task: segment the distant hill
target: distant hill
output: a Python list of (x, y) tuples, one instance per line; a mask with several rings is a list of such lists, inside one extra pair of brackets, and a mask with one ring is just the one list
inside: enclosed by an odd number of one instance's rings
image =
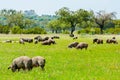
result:
[(55, 15), (42, 15), (40, 16), (36, 14), (34, 10), (27, 10), (23, 12), (25, 13), (24, 14), (25, 18), (28, 18), (35, 21), (36, 22), (36, 26), (41, 26), (39, 27), (45, 28), (46, 25), (49, 21), (59, 18)]

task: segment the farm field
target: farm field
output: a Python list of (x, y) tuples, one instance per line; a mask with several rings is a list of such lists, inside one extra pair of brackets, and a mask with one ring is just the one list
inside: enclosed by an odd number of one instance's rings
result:
[[(120, 35), (77, 35), (78, 37), (78, 39), (74, 40), (70, 37), (68, 35), (58, 34), (53, 34), (55, 35), (59, 35), (60, 37), (60, 39), (55, 39), (55, 40), (57, 44), (53, 45), (53, 44), (49, 46), (45, 45), (41, 45), (41, 43), (36, 44), (32, 43), (19, 44), (17, 41), (22, 37), (27, 38), (33, 38), (38, 35), (0, 35), (0, 80), (120, 80)], [(34, 67), (31, 71), (27, 71), (19, 70), (21, 71), (11, 72), (13, 71), (7, 69), (10, 64), (11, 64), (13, 59), (20, 56), (24, 56), (24, 55), (28, 56), (32, 58), (34, 56), (43, 56), (46, 60), (45, 71), (42, 71), (39, 67), (35, 68)], [(66, 47), (71, 43), (76, 41), (81, 42), (87, 42), (88, 44), (89, 45), (87, 50), (83, 49), (84, 50), (78, 50), (74, 48), (70, 48)], [(109, 39), (113, 37), (114, 36), (115, 36), (118, 42), (118, 44), (106, 44), (106, 39)], [(92, 40), (96, 37), (102, 39), (103, 39), (104, 43), (102, 44), (93, 44)], [(8, 39), (16, 41), (13, 43), (4, 43), (5, 39), (6, 41)], [(48, 35), (41, 35), (42, 37), (46, 36), (50, 37), (54, 35), (52, 34), (53, 35), (46, 34)]]

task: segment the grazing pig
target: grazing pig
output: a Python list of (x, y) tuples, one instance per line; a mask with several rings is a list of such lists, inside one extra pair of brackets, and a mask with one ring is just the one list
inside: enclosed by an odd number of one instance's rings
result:
[(106, 43), (111, 43), (109, 38), (108, 40), (107, 38)]
[(20, 44), (24, 44), (24, 42), (21, 38), (19, 41)]
[(33, 39), (24, 38), (20, 38), (25, 42), (32, 43), (33, 41)]
[(41, 40), (44, 41), (45, 41), (49, 39), (49, 37), (46, 37)]
[(8, 43), (12, 43), (12, 40), (7, 40), (4, 42)]
[(99, 44), (103, 44), (103, 40), (102, 39), (98, 39), (96, 43)]
[(37, 57), (33, 57), (32, 60), (32, 67), (39, 67), (40, 66), (43, 71), (44, 69), (45, 63), (46, 61), (44, 60), (46, 59), (40, 56), (35, 56)]
[(34, 44), (37, 44), (38, 42), (38, 40), (34, 40)]
[(56, 42), (52, 39), (50, 39), (48, 40), (50, 44), (56, 44)]
[(119, 44), (118, 43), (115, 39), (112, 39), (109, 41), (115, 44)]
[(112, 39), (117, 39), (114, 37), (112, 37)]
[(48, 45), (55, 44), (57, 43), (52, 39), (50, 39), (48, 40), (44, 41), (40, 44), (44, 45)]
[(33, 39), (28, 39), (28, 42), (31, 43), (33, 42)]
[(83, 48), (87, 49), (88, 45), (87, 43), (83, 42), (79, 43), (76, 47), (76, 49), (83, 49)]
[(74, 42), (70, 44), (69, 43), (68, 48), (76, 47), (79, 43), (77, 42)]
[(53, 36), (53, 37), (50, 38), (52, 39), (59, 39), (61, 37), (57, 36)]
[(24, 38), (20, 38), (25, 42), (28, 42), (28, 39)]
[(36, 39), (38, 40), (40, 37), (41, 39), (41, 36), (37, 36), (33, 38)]
[(93, 41), (93, 43), (97, 43), (98, 38), (94, 38)]
[(44, 41), (40, 44), (45, 45), (50, 45), (52, 44), (48, 41), (50, 40), (45, 40), (47, 41)]
[(38, 36), (34, 37), (34, 40), (38, 40), (39, 42), (42, 41), (42, 37), (41, 36)]
[(107, 38), (106, 43), (111, 43), (118, 44), (118, 42), (114, 39), (108, 39)]
[(27, 70), (25, 69), (30, 70), (32, 69), (32, 59), (26, 56), (20, 56), (22, 57), (15, 58), (12, 63), (8, 68), (9, 69), (11, 69), (14, 73), (18, 68), (18, 72), (20, 69)]

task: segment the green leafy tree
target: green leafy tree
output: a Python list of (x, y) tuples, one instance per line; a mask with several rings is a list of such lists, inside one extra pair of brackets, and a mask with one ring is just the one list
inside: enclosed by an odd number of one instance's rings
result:
[(23, 21), (23, 26), (21, 27), (22, 29), (25, 28), (25, 29), (32, 28), (32, 27), (35, 22), (32, 20), (25, 18)]
[(8, 26), (0, 26), (0, 33), (3, 33), (8, 34), (10, 31)]
[(81, 23), (81, 22), (85, 21), (85, 22), (91, 19), (91, 12), (85, 11), (87, 10), (80, 9), (76, 11), (71, 11), (66, 7), (64, 7), (60, 9), (56, 12), (57, 17), (58, 16), (59, 16), (59, 20), (70, 24), (71, 30), (71, 34), (70, 32), (71, 36), (75, 30), (76, 25)]
[(17, 26), (23, 27), (23, 15), (21, 11), (17, 12), (18, 11), (14, 12), (14, 11), (10, 13), (11, 14), (7, 16), (7, 22), (10, 27)]
[(49, 22), (47, 26), (49, 28), (52, 30), (52, 33), (56, 32), (57, 34), (59, 30), (60, 32), (61, 30), (60, 21), (58, 20), (53, 20)]
[(69, 29), (70, 29), (70, 24), (69, 23), (61, 22), (60, 21), (60, 26), (63, 31), (64, 32)]
[(10, 9), (8, 10), (4, 9), (0, 11), (1, 16), (5, 18), (7, 25), (7, 26), (11, 27), (16, 26), (21, 26), (19, 27), (23, 26), (23, 15), (22, 11), (18, 11)]
[(53, 31), (51, 32), (54, 33), (55, 29), (53, 24), (54, 22), (55, 21), (50, 21), (47, 25), (47, 29), (48, 28)]

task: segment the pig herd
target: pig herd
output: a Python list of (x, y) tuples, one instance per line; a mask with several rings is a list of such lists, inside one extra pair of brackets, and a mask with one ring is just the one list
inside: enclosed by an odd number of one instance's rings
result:
[(74, 42), (70, 44), (69, 43), (68, 48), (73, 48), (73, 47), (77, 49), (83, 49), (83, 48), (87, 49), (88, 45), (86, 42), (80, 42), (82, 43)]
[(33, 43), (34, 40), (34, 44), (38, 44), (40, 41), (42, 45), (47, 45), (56, 44), (55, 40), (53, 39), (59, 39), (59, 36), (46, 37), (42, 38), (41, 36), (36, 36), (36, 38), (35, 36), (33, 41), (33, 39), (25, 38), (20, 38), (19, 43), (21, 44), (25, 44), (25, 42), (32, 43)]
[[(41, 67), (42, 70), (44, 70), (45, 62), (46, 62), (45, 58), (44, 58), (40, 56), (36, 56), (32, 58), (31, 58), (27, 56), (22, 56), (15, 58), (12, 62), (10, 66), (7, 68), (12, 70), (12, 72), (19, 71), (20, 71), (20, 69), (26, 70), (30, 71), (31, 70), (35, 67)], [(21, 44), (25, 44), (26, 42), (29, 43), (33, 43), (34, 40), (34, 44), (38, 44), (36, 43), (41, 42), (42, 45), (47, 45), (56, 44), (55, 40), (53, 39), (58, 39), (61, 37), (57, 36), (52, 36), (51, 38), (47, 37), (42, 38), (41, 36), (38, 36), (34, 37), (34, 39), (26, 38), (20, 38), (19, 43)], [(12, 43), (12, 40), (7, 40), (4, 42), (8, 43)]]
[[(45, 62), (46, 62), (45, 58), (44, 58), (40, 56), (36, 56), (32, 58), (31, 58), (27, 56), (21, 56), (19, 57), (14, 59), (11, 64), (8, 68), (9, 69), (11, 69), (14, 73), (17, 69), (19, 71), (21, 69), (30, 71), (31, 70), (35, 67), (39, 67), (43, 70), (44, 70)], [(36, 44), (40, 42), (41, 42), (42, 45), (47, 45), (56, 44), (55, 40), (53, 39), (57, 39), (61, 38), (59, 36), (55, 36), (51, 37), (52, 38), (46, 37), (42, 38), (41, 36), (38, 36), (34, 37), (34, 39), (22, 38), (20, 38), (19, 43), (21, 44), (25, 44), (25, 42), (32, 43), (33, 43), (34, 40), (34, 44)], [(81, 49), (86, 49), (86, 51), (88, 47), (88, 43), (84, 42), (79, 42), (81, 43), (77, 42), (73, 42), (69, 44), (68, 47), (69, 48), (74, 48), (79, 49), (83, 50)], [(115, 44), (119, 44), (118, 43), (115, 37), (114, 37), (110, 39), (107, 39), (106, 42), (108, 44), (113, 44), (111, 43)], [(96, 44), (94, 43), (99, 44), (103, 44), (103, 40), (98, 38), (94, 38), (93, 40), (93, 44)], [(11, 43), (13, 41), (9, 40), (5, 42)], [(74, 37), (73, 40), (78, 38), (79, 37)]]
[[(118, 43), (115, 37), (110, 38), (112, 39), (107, 39), (106, 42), (108, 44), (114, 43), (112, 44), (118, 44)], [(102, 44), (103, 44), (103, 40), (101, 39), (95, 38), (94, 40), (93, 38), (93, 43)]]
[[(84, 42), (79, 42), (81, 43), (77, 42), (73, 42), (69, 44), (68, 47), (68, 48), (72, 48), (81, 49), (82, 51), (83, 48), (87, 49), (88, 47), (88, 43)], [(107, 39), (106, 42), (108, 44), (113, 44), (111, 43), (115, 44), (119, 44), (118, 43), (115, 37), (110, 38), (112, 39)], [(95, 38), (93, 40), (93, 45), (94, 43), (99, 44), (103, 44), (103, 39)], [(73, 37), (73, 39), (74, 39), (74, 38)]]

